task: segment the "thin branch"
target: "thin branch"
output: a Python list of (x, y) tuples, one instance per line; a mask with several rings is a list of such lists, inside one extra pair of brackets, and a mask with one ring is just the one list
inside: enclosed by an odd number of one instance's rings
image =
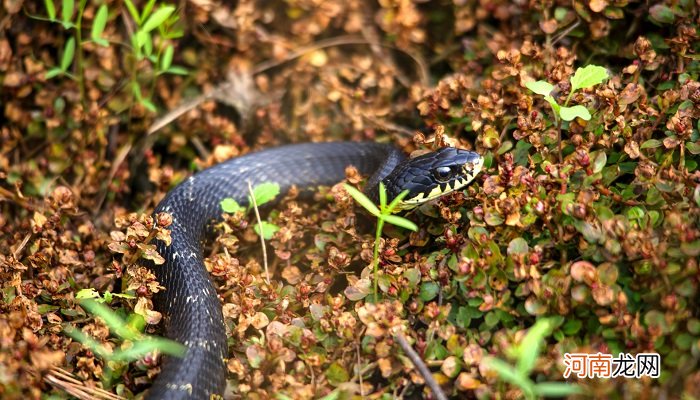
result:
[(72, 374), (58, 367), (54, 367), (49, 374), (44, 377), (44, 381), (53, 386), (64, 391), (70, 395), (82, 400), (94, 399), (115, 400), (123, 400), (126, 398), (99, 388), (86, 386), (85, 382), (79, 380)]
[(263, 256), (263, 260), (264, 268), (266, 276), (266, 282), (269, 286), (270, 282), (270, 276), (268, 268), (268, 263), (267, 254), (264, 236), (264, 230), (262, 222), (253, 190), (251, 183), (247, 181), (250, 196), (252, 205), (256, 216), (259, 229), (262, 250)]
[(418, 370), (424, 379), (426, 383), (431, 389), (435, 397), (439, 400), (447, 400), (446, 396), (438, 384), (433, 377), (432, 374), (426, 365), (420, 357), (410, 345), (402, 333), (398, 332), (394, 336), (404, 352)]

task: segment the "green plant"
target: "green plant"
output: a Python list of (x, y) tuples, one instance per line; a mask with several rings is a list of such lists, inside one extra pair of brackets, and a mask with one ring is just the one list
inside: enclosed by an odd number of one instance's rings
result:
[[(183, 30), (178, 28), (179, 16), (176, 12), (176, 7), (171, 5), (163, 5), (154, 10), (157, 0), (149, 0), (140, 13), (131, 0), (125, 0), (125, 4), (130, 15), (138, 28), (130, 37), (132, 54), (130, 87), (133, 97), (142, 105), (155, 113), (156, 108), (151, 99), (157, 77), (163, 74), (187, 75), (187, 70), (182, 67), (172, 65), (174, 53), (174, 46), (167, 41), (183, 37)], [(150, 61), (153, 71), (148, 95), (144, 98), (143, 91), (138, 72), (139, 63), (144, 60)], [(158, 32), (157, 38), (153, 34), (154, 30)]]
[[(234, 198), (225, 198), (220, 203), (223, 211), (230, 214), (241, 213), (245, 215), (252, 210), (254, 204), (260, 206), (270, 202), (280, 194), (280, 186), (275, 183), (263, 183), (252, 188), (253, 197), (248, 197), (248, 207), (241, 206)], [(260, 221), (260, 223), (254, 227), (255, 232), (266, 240), (270, 240), (274, 234), (280, 229), (278, 226), (266, 221)]]
[(137, 298), (132, 294), (122, 293), (112, 293), (108, 291), (105, 292), (101, 295), (98, 291), (93, 288), (87, 288), (85, 289), (81, 289), (76, 295), (76, 299), (81, 300), (91, 300), (100, 303), (104, 303), (111, 304), (114, 298), (131, 299)]
[(364, 193), (347, 184), (343, 185), (349, 194), (364, 208), (372, 215), (377, 218), (377, 223), (373, 255), (373, 290), (375, 303), (378, 299), (378, 274), (379, 252), (380, 239), (383, 231), (384, 224), (388, 223), (413, 231), (418, 231), (417, 225), (408, 219), (399, 216), (393, 215), (399, 202), (408, 194), (407, 189), (398, 195), (392, 202), (387, 205), (387, 196), (385, 186), (380, 181), (379, 186), (379, 196), (380, 204), (378, 208)]
[(554, 323), (549, 319), (540, 319), (530, 328), (520, 344), (510, 349), (510, 355), (517, 361), (515, 366), (497, 358), (487, 357), (484, 361), (488, 367), (496, 372), (501, 380), (516, 386), (521, 390), (525, 399), (533, 399), (541, 397), (560, 397), (577, 394), (582, 394), (583, 390), (578, 386), (562, 382), (535, 382), (530, 378), (545, 338), (550, 335), (554, 327)]
[(605, 81), (609, 77), (607, 71), (604, 67), (593, 65), (589, 65), (582, 68), (578, 68), (570, 80), (571, 89), (563, 105), (560, 105), (551, 94), (555, 87), (551, 83), (542, 80), (534, 82), (527, 82), (526, 87), (534, 93), (544, 96), (544, 98), (550, 105), (553, 111), (558, 131), (558, 137), (559, 157), (561, 161), (561, 121), (571, 121), (576, 118), (580, 118), (587, 121), (591, 119), (591, 114), (583, 105), (567, 106), (572, 96), (576, 91), (592, 87)]
[[(131, 47), (130, 79), (129, 87), (135, 100), (149, 110), (155, 112), (156, 108), (151, 99), (157, 77), (164, 74), (187, 75), (187, 69), (173, 65), (174, 47), (169, 41), (181, 37), (184, 31), (176, 27), (179, 19), (175, 6), (165, 5), (155, 8), (157, 0), (149, 0), (140, 13), (131, 0), (125, 0), (125, 4), (138, 29), (130, 36)], [(66, 40), (59, 65), (48, 70), (45, 75), (47, 79), (65, 76), (78, 82), (81, 99), (85, 102), (84, 61), (83, 46), (90, 41), (104, 47), (109, 46), (109, 41), (102, 36), (109, 18), (109, 10), (106, 4), (102, 4), (96, 12), (91, 27), (90, 40), (83, 41), (82, 22), (87, 0), (79, 0), (77, 11), (73, 16), (76, 7), (75, 0), (62, 0), (61, 15), (59, 19), (53, 0), (44, 0), (47, 16), (33, 18), (61, 24), (65, 30), (73, 30), (73, 35)], [(142, 74), (138, 74), (140, 61), (148, 60), (153, 69), (153, 74), (144, 76), (151, 79), (148, 95), (144, 96)], [(71, 65), (75, 65), (76, 73), (70, 73)], [(153, 35), (154, 30), (158, 32), (158, 37)]]
[(104, 376), (105, 386), (109, 387), (113, 379), (119, 377), (129, 363), (141, 359), (149, 353), (157, 352), (177, 357), (183, 357), (187, 348), (178, 342), (167, 339), (144, 334), (145, 320), (138, 314), (130, 314), (125, 320), (98, 300), (90, 299), (84, 299), (79, 303), (87, 312), (101, 319), (106, 324), (110, 331), (117, 339), (120, 344), (113, 349), (100, 343), (90, 336), (71, 325), (66, 324), (63, 329), (68, 335), (88, 348), (96, 355), (105, 360)]
[[(51, 68), (47, 71), (45, 77), (49, 79), (60, 76), (66, 76), (78, 82), (81, 99), (85, 100), (85, 87), (83, 69), (84, 65), (83, 46), (87, 42), (83, 41), (82, 30), (83, 15), (87, 4), (87, 0), (80, 0), (75, 14), (75, 0), (62, 0), (61, 9), (61, 15), (59, 20), (53, 0), (45, 0), (44, 2), (48, 18), (37, 17), (33, 18), (61, 24), (65, 30), (73, 31), (72, 36), (67, 39), (64, 46), (59, 66)], [(93, 21), (91, 36), (92, 41), (102, 46), (108, 46), (108, 42), (102, 36), (108, 16), (108, 7), (104, 3), (98, 10)], [(74, 63), (77, 71), (74, 75), (69, 70)]]

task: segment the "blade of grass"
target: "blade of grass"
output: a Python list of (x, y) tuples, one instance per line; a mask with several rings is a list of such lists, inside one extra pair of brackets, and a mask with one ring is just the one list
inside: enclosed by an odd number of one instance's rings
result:
[(353, 198), (364, 208), (371, 214), (376, 217), (379, 217), (381, 213), (375, 204), (363, 193), (357, 189), (347, 184), (344, 184), (344, 187)]

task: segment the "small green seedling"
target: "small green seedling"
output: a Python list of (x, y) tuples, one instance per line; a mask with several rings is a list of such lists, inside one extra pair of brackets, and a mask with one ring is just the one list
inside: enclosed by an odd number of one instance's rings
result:
[(179, 343), (168, 339), (148, 335), (141, 333), (145, 327), (145, 321), (139, 314), (132, 314), (126, 321), (115, 312), (100, 302), (92, 299), (84, 299), (79, 303), (87, 312), (102, 319), (114, 336), (119, 339), (120, 345), (113, 349), (105, 346), (80, 330), (69, 324), (64, 324), (64, 331), (68, 335), (88, 348), (99, 357), (105, 360), (105, 369), (104, 376), (106, 387), (110, 386), (112, 380), (120, 376), (129, 363), (141, 359), (148, 354), (156, 351), (170, 356), (183, 357), (186, 351), (186, 347)]
[[(255, 202), (249, 196), (248, 201), (248, 207), (241, 206), (234, 198), (226, 198), (220, 202), (223, 211), (232, 214), (241, 212), (245, 215), (252, 210), (254, 202), (258, 207), (274, 200), (280, 193), (280, 188), (279, 184), (273, 183), (264, 183), (258, 185), (253, 188), (253, 195)], [(256, 233), (260, 236), (269, 241), (272, 237), (280, 228), (276, 225), (265, 221), (260, 221), (262, 222), (254, 227)]]
[(606, 69), (600, 66), (591, 65), (577, 69), (574, 75), (570, 80), (571, 88), (570, 92), (563, 106), (558, 104), (551, 94), (555, 86), (545, 81), (527, 82), (526, 87), (536, 94), (542, 95), (552, 108), (556, 119), (561, 119), (565, 121), (571, 121), (577, 117), (586, 120), (590, 120), (591, 114), (584, 106), (580, 105), (569, 107), (568, 104), (573, 94), (578, 90), (592, 87), (605, 81), (609, 77)]
[(391, 203), (387, 205), (387, 196), (385, 186), (380, 181), (379, 186), (379, 194), (380, 206), (378, 207), (363, 193), (357, 189), (347, 184), (343, 185), (349, 194), (364, 208), (378, 220), (377, 224), (373, 257), (373, 273), (374, 277), (373, 288), (375, 302), (378, 302), (378, 276), (379, 248), (380, 240), (385, 222), (416, 232), (418, 228), (416, 224), (409, 220), (399, 216), (393, 215), (399, 202), (409, 193), (407, 190), (398, 195)]
[(577, 69), (574, 75), (570, 80), (571, 88), (570, 92), (563, 106), (559, 104), (551, 94), (555, 86), (545, 81), (527, 82), (526, 87), (535, 93), (543, 96), (553, 109), (557, 130), (557, 136), (559, 160), (562, 161), (561, 130), (561, 121), (571, 121), (578, 117), (587, 121), (591, 119), (591, 114), (584, 106), (580, 105), (569, 107), (568, 104), (573, 94), (578, 90), (592, 87), (603, 82), (609, 77), (607, 71), (604, 67), (592, 65)]
[(545, 338), (550, 335), (554, 327), (554, 323), (549, 319), (540, 319), (530, 328), (520, 344), (513, 349), (511, 354), (516, 360), (515, 366), (497, 358), (487, 357), (484, 361), (487, 367), (496, 372), (501, 380), (516, 386), (522, 391), (524, 398), (529, 400), (544, 397), (564, 397), (584, 393), (583, 389), (576, 385), (562, 382), (535, 382), (530, 378)]

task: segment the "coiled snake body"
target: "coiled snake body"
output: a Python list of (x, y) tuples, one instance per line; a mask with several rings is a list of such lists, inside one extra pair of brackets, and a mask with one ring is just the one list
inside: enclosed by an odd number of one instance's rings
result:
[(158, 399), (208, 399), (213, 395), (224, 395), (227, 348), (225, 330), (220, 302), (203, 262), (202, 242), (208, 236), (212, 221), (220, 220), (222, 212), (220, 202), (225, 198), (232, 198), (242, 205), (247, 205), (249, 182), (252, 186), (268, 182), (278, 183), (283, 194), (293, 185), (301, 189), (334, 184), (345, 178), (345, 168), (353, 164), (363, 175), (371, 175), (365, 192), (376, 201), (378, 182), (383, 181), (387, 188), (389, 201), (405, 189), (409, 191), (402, 208), (409, 208), (419, 203), (460, 188), (470, 182), (482, 167), (483, 159), (476, 153), (448, 148), (409, 160), (393, 146), (374, 143), (334, 142), (284, 146), (245, 155), (225, 162), (195, 174), (168, 193), (154, 211), (170, 213), (174, 220), (170, 227), (172, 242), (169, 247), (158, 241), (155, 246), (167, 262), (160, 266), (151, 266), (159, 282), (167, 289), (155, 295), (155, 307), (164, 314), (167, 336), (185, 345), (188, 349), (184, 358), (166, 357), (160, 374), (149, 391), (148, 397)]

